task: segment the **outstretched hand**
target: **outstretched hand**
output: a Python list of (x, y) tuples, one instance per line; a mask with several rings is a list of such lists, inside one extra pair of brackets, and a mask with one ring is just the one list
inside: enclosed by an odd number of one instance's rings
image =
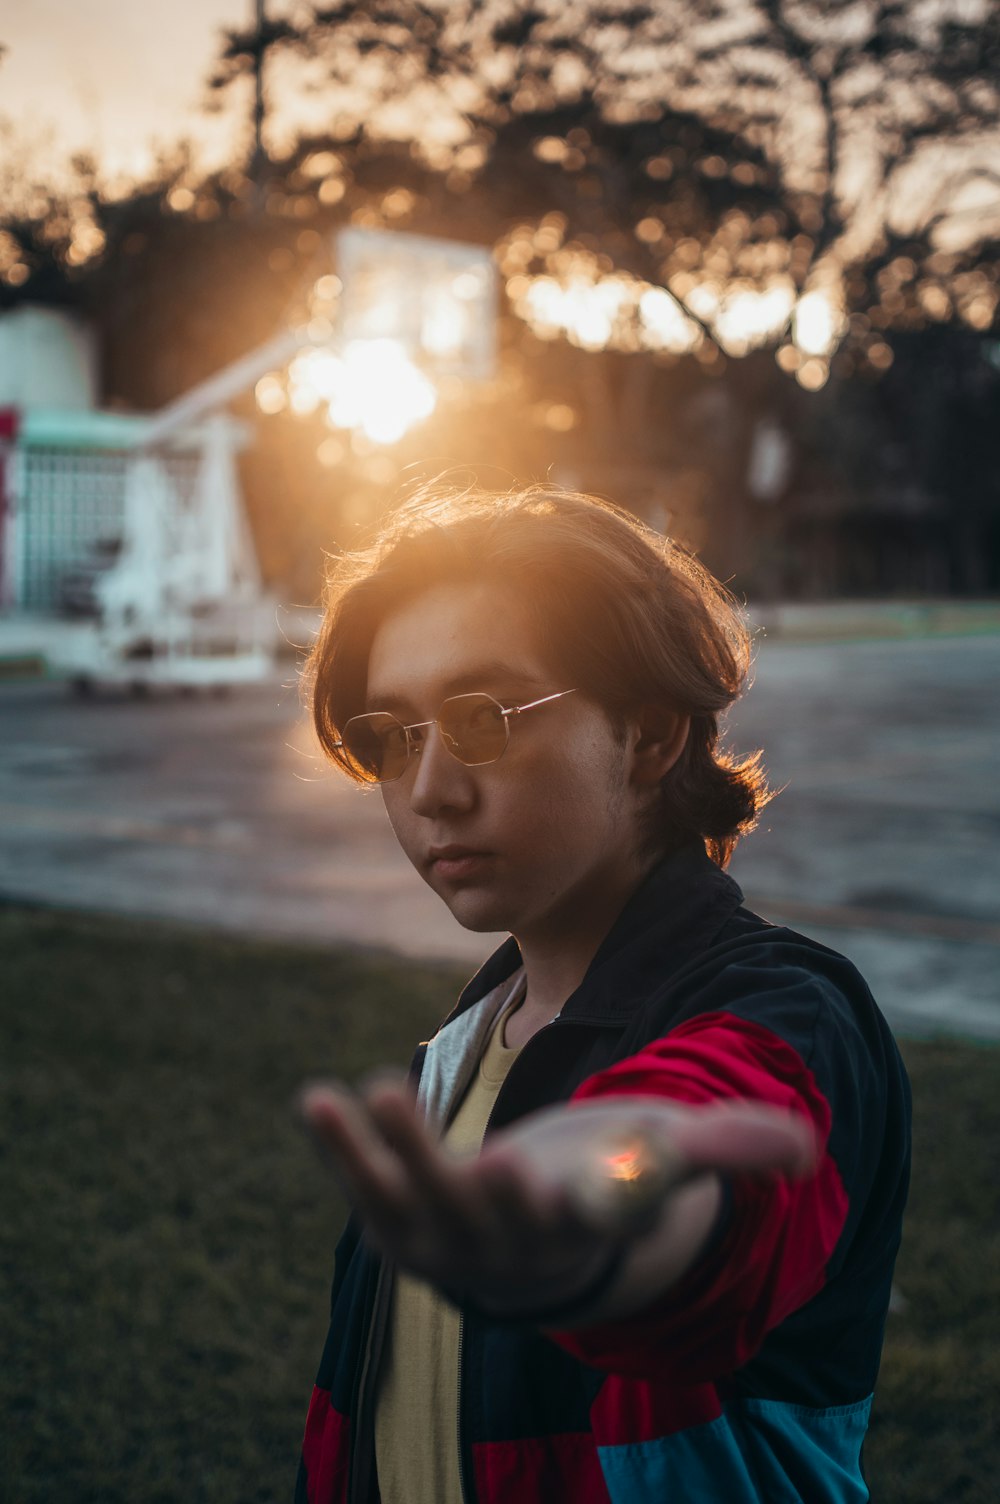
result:
[[(804, 1120), (757, 1104), (727, 1102), (694, 1108), (652, 1097), (622, 1097), (542, 1110), (487, 1138), (479, 1155), (457, 1157), (428, 1129), (407, 1082), (384, 1078), (358, 1094), (339, 1086), (318, 1085), (307, 1088), (300, 1099), (304, 1117), (376, 1246), (401, 1267), (447, 1289), (462, 1291), (497, 1310), (539, 1307), (584, 1289), (623, 1240), (656, 1236), (661, 1223), (666, 1244), (654, 1267), (672, 1270), (670, 1239), (683, 1251), (704, 1241), (668, 1215), (690, 1203), (688, 1220), (704, 1217), (706, 1236), (718, 1201), (716, 1174), (767, 1172), (807, 1173), (815, 1158), (814, 1132)], [(715, 1190), (714, 1200), (697, 1192)]]

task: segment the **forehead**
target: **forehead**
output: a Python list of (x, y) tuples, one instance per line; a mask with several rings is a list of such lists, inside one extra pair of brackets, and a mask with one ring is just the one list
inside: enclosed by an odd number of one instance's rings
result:
[(435, 713), (441, 696), (473, 689), (507, 693), (550, 687), (553, 679), (538, 641), (538, 633), (526, 603), (508, 586), (484, 581), (434, 586), (396, 609), (383, 620), (373, 640), (368, 667), (367, 700), (369, 708), (411, 707)]

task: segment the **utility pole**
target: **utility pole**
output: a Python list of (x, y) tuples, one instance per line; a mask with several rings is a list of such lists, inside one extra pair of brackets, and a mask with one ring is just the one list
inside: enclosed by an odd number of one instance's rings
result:
[(263, 142), (263, 130), (265, 107), (263, 82), (265, 55), (265, 0), (254, 0), (254, 22), (255, 36), (251, 48), (254, 89), (253, 116), (253, 151), (249, 175), (254, 188), (253, 199), (254, 212), (258, 215), (262, 214), (265, 195), (264, 173), (265, 153)]
[(254, 86), (255, 84), (253, 121), (254, 127), (254, 158), (255, 164), (263, 161), (263, 147), (262, 138), (264, 115), (263, 73), (264, 65), (264, 44), (265, 0), (255, 0), (256, 45), (254, 53)]

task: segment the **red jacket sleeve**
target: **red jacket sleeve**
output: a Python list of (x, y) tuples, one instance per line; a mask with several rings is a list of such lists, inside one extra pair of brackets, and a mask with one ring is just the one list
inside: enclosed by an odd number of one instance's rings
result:
[(627, 1095), (657, 1096), (694, 1105), (736, 1099), (770, 1104), (807, 1117), (816, 1130), (820, 1156), (815, 1173), (796, 1181), (779, 1174), (732, 1179), (725, 1228), (706, 1254), (660, 1302), (627, 1320), (550, 1336), (585, 1363), (626, 1376), (687, 1384), (722, 1378), (745, 1364), (757, 1351), (769, 1331), (823, 1288), (828, 1261), (847, 1217), (848, 1201), (838, 1168), (828, 1153), (832, 1111), (809, 1067), (790, 1044), (762, 1025), (722, 1011), (693, 1018), (627, 1059), (583, 1082), (572, 1101)]

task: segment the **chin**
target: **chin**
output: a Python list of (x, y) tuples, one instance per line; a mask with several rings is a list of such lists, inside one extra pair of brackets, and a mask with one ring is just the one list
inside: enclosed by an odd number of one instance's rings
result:
[(512, 916), (507, 912), (501, 912), (502, 906), (482, 895), (471, 893), (457, 893), (447, 896), (439, 894), (454, 918), (464, 929), (477, 933), (509, 932), (512, 927), (510, 920)]

